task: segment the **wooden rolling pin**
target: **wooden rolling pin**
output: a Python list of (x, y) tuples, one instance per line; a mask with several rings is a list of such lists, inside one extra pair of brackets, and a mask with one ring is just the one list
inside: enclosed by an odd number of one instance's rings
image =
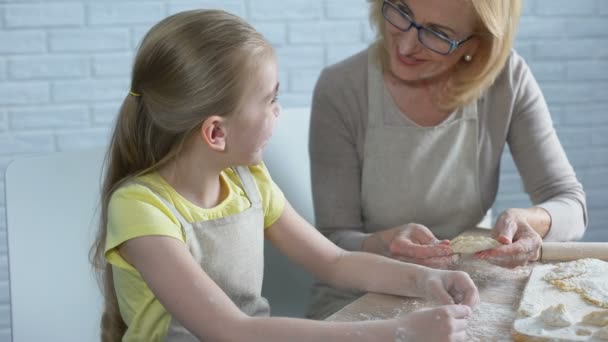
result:
[(570, 261), (585, 258), (594, 258), (608, 261), (608, 242), (544, 242), (541, 248), (541, 261)]

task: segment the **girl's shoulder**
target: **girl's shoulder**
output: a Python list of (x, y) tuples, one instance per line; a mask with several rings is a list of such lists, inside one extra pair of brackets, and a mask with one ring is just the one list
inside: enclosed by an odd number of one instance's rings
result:
[(117, 198), (137, 200), (144, 200), (151, 198), (157, 198), (161, 196), (167, 200), (171, 197), (166, 186), (163, 181), (162, 177), (156, 173), (150, 173), (144, 175), (135, 177), (132, 179), (127, 181), (118, 188), (112, 193), (110, 201)]

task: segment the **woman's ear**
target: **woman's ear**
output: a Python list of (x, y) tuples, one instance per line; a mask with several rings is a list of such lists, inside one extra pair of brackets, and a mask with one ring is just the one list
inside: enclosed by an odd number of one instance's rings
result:
[[(463, 59), (468, 62), (469, 62), (474, 59), (474, 58), (481, 43), (480, 39), (478, 36), (474, 36), (470, 38), (470, 41), (466, 42), (464, 46)], [(466, 55), (471, 57), (467, 60), (467, 59)]]
[(200, 128), (199, 134), (208, 147), (217, 152), (221, 152), (225, 151), (226, 147), (226, 136), (225, 121), (223, 117), (215, 115), (213, 115), (204, 120)]

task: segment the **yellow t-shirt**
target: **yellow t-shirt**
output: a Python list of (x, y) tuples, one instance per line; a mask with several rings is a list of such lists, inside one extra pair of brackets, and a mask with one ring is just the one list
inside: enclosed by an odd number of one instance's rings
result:
[[(185, 242), (186, 240), (178, 220), (167, 206), (149, 189), (152, 189), (175, 207), (188, 223), (216, 219), (236, 214), (249, 208), (251, 204), (236, 173), (231, 169), (226, 169), (221, 174), (221, 178), (228, 190), (226, 198), (214, 208), (202, 208), (191, 203), (178, 193), (156, 172), (139, 177), (135, 180), (148, 185), (132, 184), (120, 188), (112, 194), (108, 207), (108, 219), (105, 258), (113, 267), (114, 283), (121, 313), (128, 327), (122, 341), (161, 341), (165, 336), (171, 319), (170, 315), (160, 303), (148, 287), (137, 270), (123, 259), (118, 252), (118, 246), (129, 239), (149, 235), (158, 235), (169, 236)], [(264, 214), (264, 228), (269, 227), (281, 216), (285, 205), (285, 199), (281, 191), (271, 178), (265, 165), (262, 163), (249, 168), (261, 197)]]

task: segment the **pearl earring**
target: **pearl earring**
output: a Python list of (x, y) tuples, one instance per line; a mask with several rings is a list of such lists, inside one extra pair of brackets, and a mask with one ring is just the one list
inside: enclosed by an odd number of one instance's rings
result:
[(472, 61), (472, 56), (468, 54), (464, 56), (464, 59), (467, 63), (468, 62)]

